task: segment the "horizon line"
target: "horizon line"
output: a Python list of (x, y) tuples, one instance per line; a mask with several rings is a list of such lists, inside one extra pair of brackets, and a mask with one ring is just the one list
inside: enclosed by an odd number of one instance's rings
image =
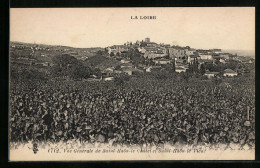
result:
[[(115, 44), (104, 47), (99, 46), (91, 47), (76, 47), (67, 45), (51, 44), (41, 43), (29, 42), (15, 41), (11, 41), (10, 39), (9, 44), (10, 46), (10, 42), (22, 43), (35, 44), (42, 45), (57, 46), (68, 47), (81, 49), (88, 48), (104, 48), (115, 45), (125, 45), (123, 44)], [(245, 51), (255, 51), (255, 49), (224, 49), (216, 47), (212, 48), (196, 48), (189, 46), (190, 48), (197, 49), (201, 49), (205, 50), (210, 49), (214, 49), (229, 50)], [(180, 45), (169, 45), (172, 46), (176, 46), (185, 47), (189, 45), (182, 46)], [(156, 43), (159, 44), (161, 43)]]

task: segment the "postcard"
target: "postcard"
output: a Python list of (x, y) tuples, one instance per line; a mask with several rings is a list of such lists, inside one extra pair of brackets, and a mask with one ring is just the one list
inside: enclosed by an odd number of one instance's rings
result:
[(255, 160), (255, 7), (146, 7), (144, 8), (10, 8), (9, 89), (9, 161), (81, 161), (164, 160)]

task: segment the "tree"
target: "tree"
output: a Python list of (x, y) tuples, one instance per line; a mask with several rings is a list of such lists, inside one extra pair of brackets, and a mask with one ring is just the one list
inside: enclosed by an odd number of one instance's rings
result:
[(231, 60), (226, 64), (227, 68), (234, 70), (237, 69), (238, 65), (239, 67), (239, 62), (234, 60)]
[(204, 64), (202, 64), (200, 68), (200, 72), (203, 76), (206, 72), (206, 69)]
[(77, 62), (77, 59), (75, 57), (71, 56), (68, 54), (64, 54), (60, 55), (57, 55), (52, 58), (53, 65), (54, 64), (58, 65), (62, 67), (67, 67), (69, 63), (70, 64), (73, 64)]
[(172, 63), (163, 65), (161, 65), (167, 72), (171, 73), (175, 72), (175, 65), (173, 61)]
[(78, 79), (82, 80), (84, 77), (85, 79), (90, 77), (91, 71), (92, 70), (88, 67), (83, 65), (83, 64), (79, 62), (76, 64), (72, 64), (74, 65), (70, 68), (69, 75), (70, 77), (74, 79)]
[(190, 62), (188, 65), (188, 71), (190, 72), (194, 72), (194, 67)]
[(199, 63), (197, 59), (195, 60), (194, 61), (195, 66), (194, 64), (196, 72), (198, 72), (199, 68)]
[(111, 57), (115, 56), (113, 52), (111, 52), (110, 55)]
[(218, 64), (216, 65), (220, 64), (220, 59), (216, 59), (215, 62), (215, 64)]
[(142, 39), (140, 46), (141, 47), (145, 47), (146, 45), (146, 44)]
[(64, 55), (57, 55), (52, 58), (52, 61), (54, 65), (51, 69), (51, 74), (54, 76), (61, 76), (63, 77), (68, 76), (68, 70), (69, 66), (70, 66), (77, 63), (79, 61), (76, 58), (71, 56), (67, 54), (62, 54)]
[(169, 55), (168, 55), (164, 57), (166, 58), (164, 59), (170, 59)]
[(175, 73), (176, 68), (175, 64), (175, 60), (173, 60), (172, 63), (172, 69)]
[(68, 77), (75, 79), (80, 79), (87, 78), (89, 77), (91, 73), (91, 69), (87, 66), (83, 65), (83, 63), (78, 60), (74, 57), (71, 56), (67, 54), (63, 54), (65, 55), (57, 55), (52, 58), (54, 65), (51, 69), (51, 73), (53, 76)]

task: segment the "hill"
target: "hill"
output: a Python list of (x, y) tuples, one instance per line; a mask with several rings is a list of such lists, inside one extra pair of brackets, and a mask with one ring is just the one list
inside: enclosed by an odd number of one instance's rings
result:
[(54, 45), (38, 44), (29, 43), (17, 42), (12, 42), (11, 40), (10, 45), (10, 52), (16, 52), (16, 56), (17, 55), (28, 57), (31, 53), (31, 55), (37, 58), (46, 57), (53, 57), (54, 55), (63, 54), (70, 54), (70, 55), (75, 57), (75, 58), (83, 60), (93, 56), (95, 56), (98, 51), (104, 51), (104, 48), (97, 47), (95, 48), (76, 48), (65, 46)]
[(103, 70), (109, 67), (115, 67), (120, 64), (121, 64), (121, 62), (116, 60), (112, 58), (107, 57), (102, 55), (98, 55), (91, 57), (84, 62), (89, 66), (93, 67), (98, 68), (101, 70)]

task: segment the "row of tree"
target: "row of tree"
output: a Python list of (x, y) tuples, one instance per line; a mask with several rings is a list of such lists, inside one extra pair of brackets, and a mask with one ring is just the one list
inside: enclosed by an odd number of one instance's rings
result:
[(251, 68), (249, 65), (232, 60), (226, 63), (222, 63), (218, 61), (214, 62), (216, 63), (210, 62), (204, 63), (200, 65), (197, 60), (194, 61), (188, 64), (189, 68), (188, 67), (188, 72), (204, 74), (207, 72), (205, 71), (216, 72), (220, 72), (220, 74), (223, 74), (225, 69), (231, 69), (237, 72), (241, 73), (245, 72), (249, 72)]

